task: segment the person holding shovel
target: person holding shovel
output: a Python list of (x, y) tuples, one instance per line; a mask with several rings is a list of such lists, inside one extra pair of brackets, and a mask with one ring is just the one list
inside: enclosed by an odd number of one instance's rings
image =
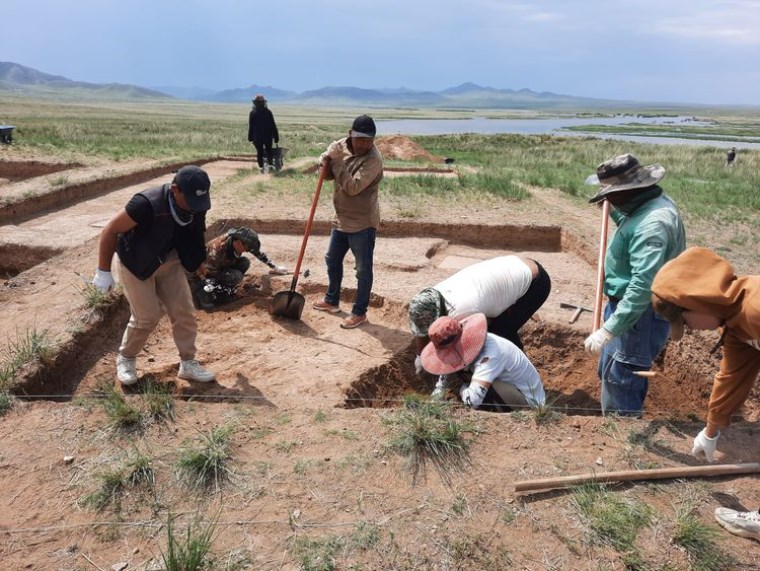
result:
[(544, 404), (546, 398), (544, 388), (538, 372), (525, 354), (510, 341), (488, 332), (486, 315), (482, 313), (475, 313), (461, 317), (443, 316), (435, 320), (428, 330), (430, 341), (422, 351), (421, 356), (422, 365), (428, 373), (454, 378), (457, 373), (471, 373), (471, 378), (462, 383), (459, 393), (463, 403), (473, 409), (487, 409), (495, 411), (508, 411), (514, 408), (538, 407)]
[(444, 315), (455, 317), (477, 312), (483, 312), (488, 319), (488, 331), (512, 342), (518, 349), (523, 350), (519, 330), (545, 302), (551, 290), (551, 280), (544, 268), (533, 259), (515, 255), (507, 255), (485, 260), (466, 267), (434, 286), (423, 289), (411, 299), (408, 312), (410, 328), (416, 339), (417, 353), (415, 360), (415, 372), (419, 375), (422, 371), (420, 353), (428, 342), (428, 329), (435, 320)]
[(206, 243), (206, 273), (203, 278), (194, 273), (188, 273), (188, 279), (196, 306), (207, 311), (213, 309), (216, 303), (223, 303), (234, 298), (236, 290), (250, 266), (250, 260), (242, 255), (247, 251), (270, 268), (269, 274), (283, 275), (288, 273), (287, 268), (274, 264), (260, 248), (260, 241), (256, 232), (249, 227), (229, 228), (225, 233), (212, 239)]
[(205, 274), (205, 216), (210, 207), (210, 180), (207, 173), (199, 167), (190, 165), (178, 170), (170, 183), (137, 193), (104, 227), (100, 235), (98, 264), (92, 283), (99, 291), (106, 292), (115, 285), (111, 270), (113, 256), (117, 253), (120, 280), (130, 307), (131, 315), (122, 339), (116, 362), (118, 380), (125, 386), (137, 383), (136, 358), (166, 310), (171, 322), (173, 338), (180, 357), (178, 377), (189, 381), (208, 382), (215, 380), (215, 374), (201, 366), (196, 357), (197, 322), (185, 271), (196, 272), (201, 276)]
[(334, 180), (333, 202), (336, 214), (326, 257), (328, 288), (323, 300), (313, 303), (314, 309), (331, 313), (338, 313), (343, 275), (343, 260), (350, 249), (356, 262), (357, 290), (351, 313), (341, 323), (342, 328), (350, 329), (360, 326), (367, 321), (367, 313), (373, 281), (373, 258), (377, 229), (380, 223), (378, 192), (383, 175), (383, 158), (374, 143), (376, 128), (374, 120), (367, 115), (361, 115), (354, 120), (347, 137), (333, 142), (320, 157), (320, 170), (323, 166), (328, 169), (327, 180)]
[(658, 270), (685, 249), (685, 233), (680, 214), (674, 202), (664, 193), (658, 184), (666, 173), (661, 165), (642, 166), (632, 154), (623, 154), (601, 163), (595, 173), (601, 188), (589, 202), (598, 203), (608, 200), (612, 207), (610, 215), (617, 228), (607, 248), (604, 263), (603, 293), (608, 297), (601, 326), (585, 339), (584, 346), (588, 354), (600, 354), (598, 372), (602, 384), (601, 399), (602, 413), (641, 417), (649, 380), (634, 373), (650, 369), (654, 359), (664, 347), (670, 331), (667, 320), (654, 313), (651, 302), (651, 284)]
[[(712, 464), (722, 428), (728, 427), (733, 416), (747, 399), (760, 373), (760, 275), (737, 276), (730, 262), (707, 248), (691, 247), (662, 267), (652, 283), (652, 303), (655, 311), (670, 322), (672, 340), (682, 339), (685, 325), (694, 330), (721, 329), (720, 341), (713, 350), (722, 344), (722, 357), (719, 369), (714, 378), (707, 413), (706, 425), (694, 439), (692, 454), (697, 457), (703, 456)], [(717, 521), (731, 533), (760, 540), (760, 515), (758, 511), (744, 512), (726, 508), (716, 508), (715, 515)]]

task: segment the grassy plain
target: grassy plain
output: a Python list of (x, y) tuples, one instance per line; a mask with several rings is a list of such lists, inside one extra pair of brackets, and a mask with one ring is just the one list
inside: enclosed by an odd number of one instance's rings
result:
[[(592, 137), (459, 134), (411, 137), (433, 154), (455, 158), (456, 164), (469, 166), (454, 179), (432, 181), (422, 176), (387, 181), (383, 191), (392, 196), (418, 195), (430, 209), (437, 200), (465, 202), (475, 194), (515, 201), (528, 199), (528, 186), (557, 189), (581, 203), (594, 191), (583, 183), (599, 162), (618, 153), (633, 152), (643, 164), (660, 163), (668, 170), (662, 188), (678, 202), (688, 222), (690, 243), (710, 246), (716, 234), (723, 239), (714, 246), (730, 256), (732, 248), (744, 250), (760, 240), (760, 151), (741, 149), (734, 168), (725, 168), (725, 150), (710, 146), (644, 144)], [(17, 125), (15, 145), (31, 156), (87, 164), (96, 161), (159, 160), (167, 163), (250, 153), (253, 149), (247, 141), (247, 104), (213, 104), (177, 101), (140, 103), (58, 102), (0, 96), (0, 122)], [(273, 108), (288, 160), (318, 156), (330, 141), (345, 134), (353, 117), (368, 110), (341, 108), (316, 109), (274, 104)], [(760, 136), (760, 110), (703, 109), (705, 115), (694, 115), (694, 109), (651, 109), (640, 109), (639, 115), (684, 114), (709, 123), (706, 127), (679, 127), (683, 138), (699, 136), (748, 138)], [(528, 111), (495, 111), (403, 109), (369, 109), (375, 119), (446, 119), (485, 116), (490, 118), (531, 117)], [(276, 193), (303, 192), (311, 187), (303, 173), (288, 170), (272, 184)], [(661, 129), (673, 135), (673, 126), (636, 125), (634, 120), (630, 126), (604, 128), (604, 133), (655, 134)], [(750, 257), (744, 266), (757, 268), (758, 258)], [(598, 111), (579, 111), (580, 116), (594, 116)], [(586, 130), (601, 130), (590, 125)]]

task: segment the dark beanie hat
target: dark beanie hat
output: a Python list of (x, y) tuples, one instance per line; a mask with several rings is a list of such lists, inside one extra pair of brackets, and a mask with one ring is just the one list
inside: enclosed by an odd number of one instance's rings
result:
[(356, 118), (353, 122), (352, 127), (352, 131), (364, 134), (373, 137), (376, 135), (376, 126), (374, 120), (370, 116), (366, 115), (361, 115)]

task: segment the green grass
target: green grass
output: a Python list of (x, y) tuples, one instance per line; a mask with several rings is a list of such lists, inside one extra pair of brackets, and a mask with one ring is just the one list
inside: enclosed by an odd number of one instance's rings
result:
[(51, 338), (47, 330), (38, 331), (36, 327), (22, 332), (16, 332), (16, 339), (9, 339), (0, 364), (0, 389), (7, 389), (22, 368), (33, 365), (44, 365), (50, 362), (54, 357), (57, 349), (56, 344)]
[(204, 522), (198, 516), (186, 529), (184, 535), (177, 533), (173, 516), (169, 512), (166, 525), (167, 535), (167, 543), (166, 550), (162, 552), (162, 559), (165, 571), (198, 571), (212, 568), (213, 563), (209, 555), (212, 547), (218, 521), (218, 514), (210, 520)]
[(594, 540), (608, 545), (621, 552), (631, 552), (634, 548), (634, 544), (639, 531), (646, 526), (650, 525), (653, 517), (653, 511), (649, 506), (635, 500), (625, 500), (620, 498), (618, 494), (609, 491), (605, 485), (592, 482), (572, 489), (572, 502), (576, 508), (586, 521)]
[(112, 381), (108, 380), (104, 380), (99, 387), (99, 392), (102, 396), (100, 402), (109, 421), (110, 426), (119, 430), (128, 430), (136, 428), (140, 425), (142, 418), (140, 410), (128, 402), (123, 394), (116, 387)]
[(147, 409), (147, 413), (151, 419), (158, 421), (174, 420), (176, 415), (175, 410), (174, 401), (172, 397), (171, 387), (169, 384), (156, 381), (153, 377), (146, 376), (142, 393), (143, 400)]
[(8, 392), (4, 390), (0, 390), (0, 417), (4, 416), (13, 408), (14, 402), (13, 398)]
[(687, 500), (676, 509), (676, 522), (672, 542), (681, 547), (687, 552), (690, 562), (692, 571), (719, 571), (732, 568), (735, 563), (732, 557), (723, 551), (718, 545), (719, 529), (714, 524), (708, 525), (702, 522), (695, 513), (694, 504)]
[(413, 483), (422, 475), (428, 462), (432, 463), (445, 482), (449, 482), (451, 473), (469, 463), (469, 441), (465, 438), (465, 434), (475, 432), (472, 427), (453, 418), (450, 407), (439, 401), (428, 400), (415, 396), (409, 396), (404, 398), (404, 408), (383, 418), (383, 422), (388, 426), (390, 435), (388, 447), (405, 459), (412, 476)]
[(210, 488), (212, 484), (217, 490), (223, 482), (229, 479), (231, 473), (229, 466), (231, 455), (229, 448), (229, 439), (236, 429), (231, 425), (225, 425), (214, 428), (209, 434), (202, 434), (202, 442), (200, 447), (187, 447), (182, 451), (178, 462), (178, 466), (182, 478), (191, 488)]

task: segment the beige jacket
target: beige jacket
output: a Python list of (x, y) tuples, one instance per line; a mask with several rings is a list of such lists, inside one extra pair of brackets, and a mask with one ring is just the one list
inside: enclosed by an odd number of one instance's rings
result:
[(688, 249), (662, 267), (652, 283), (652, 292), (661, 298), (686, 310), (707, 314), (720, 319), (724, 329), (723, 355), (719, 371), (714, 378), (713, 387), (708, 407), (707, 421), (719, 426), (728, 426), (732, 416), (746, 400), (760, 371), (760, 275), (736, 276), (730, 263), (709, 249), (693, 247)]
[(365, 155), (353, 155), (347, 145), (348, 139), (344, 138), (337, 142), (343, 150), (342, 157), (331, 160), (331, 171), (326, 178), (334, 181), (334, 189), (333, 202), (336, 215), (334, 224), (338, 230), (349, 233), (354, 233), (371, 227), (377, 229), (380, 223), (379, 201), (378, 197), (379, 185), (383, 177), (383, 157), (375, 146)]

